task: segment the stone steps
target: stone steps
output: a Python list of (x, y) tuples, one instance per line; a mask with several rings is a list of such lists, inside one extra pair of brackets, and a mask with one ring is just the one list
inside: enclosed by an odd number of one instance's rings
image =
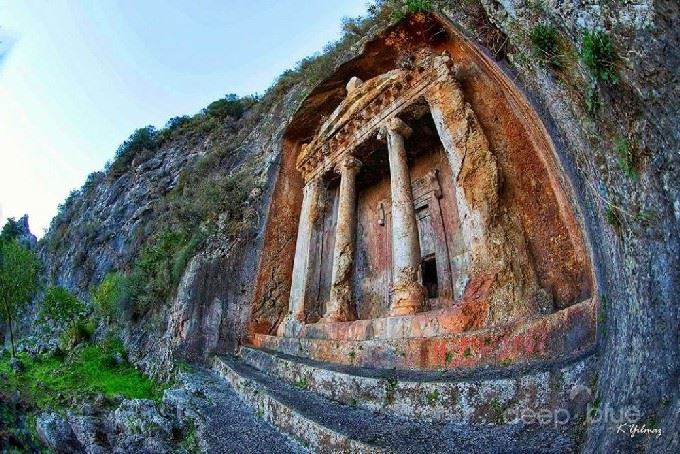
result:
[[(327, 399), (316, 381), (307, 382), (303, 377), (293, 384), (283, 375), (278, 379), (271, 362), (283, 365), (285, 360), (269, 353), (243, 348), (243, 359), (226, 356), (215, 357), (213, 367), (252, 408), (255, 413), (315, 452), (362, 452), (432, 453), (535, 452), (570, 452), (574, 450), (574, 443), (565, 426), (556, 431), (553, 426), (514, 424), (476, 424), (435, 420), (429, 421), (416, 417), (405, 418), (394, 412), (375, 411), (366, 405), (347, 405)], [(330, 375), (342, 376), (342, 372), (326, 369)], [(250, 365), (261, 367), (272, 375)]]
[(250, 366), (290, 385), (307, 387), (323, 397), (343, 404), (407, 418), (417, 418), (430, 421), (452, 421), (468, 423), (488, 423), (511, 422), (518, 419), (524, 409), (536, 411), (543, 409), (568, 408), (570, 404), (569, 393), (574, 387), (591, 383), (588, 364), (593, 356), (579, 357), (560, 363), (549, 363), (528, 369), (516, 366), (512, 368), (487, 368), (470, 371), (420, 372), (371, 369), (330, 364), (250, 347), (241, 347), (240, 359)]

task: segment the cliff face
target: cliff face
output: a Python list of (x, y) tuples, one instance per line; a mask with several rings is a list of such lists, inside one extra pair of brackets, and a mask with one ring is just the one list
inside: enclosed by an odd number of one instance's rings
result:
[[(664, 438), (617, 436), (615, 423), (603, 419), (589, 427), (585, 447), (590, 452), (641, 447), (651, 451), (668, 451), (668, 440), (676, 444), (680, 410), (676, 381), (680, 370), (678, 300), (680, 277), (680, 156), (676, 150), (680, 139), (680, 73), (680, 7), (673, 1), (621, 2), (537, 2), (484, 0), (480, 2), (437, 2), (439, 16), (461, 30), (487, 52), (494, 54), (501, 68), (512, 74), (539, 112), (557, 147), (559, 160), (576, 190), (581, 215), (590, 240), (597, 278), (596, 289), (604, 301), (599, 320), (597, 400), (602, 409), (620, 409), (631, 404), (642, 410), (642, 421), (663, 429)], [(314, 85), (340, 64), (361, 53), (361, 43), (380, 30), (374, 26), (365, 36), (348, 35), (340, 46), (289, 75), (238, 118), (226, 116), (212, 129), (179, 129), (163, 141), (154, 152), (136, 160), (118, 176), (112, 172), (96, 174), (68, 202), (39, 247), (48, 280), (71, 289), (87, 300), (90, 289), (110, 271), (130, 271), (143, 248), (178, 201), (194, 195), (182, 182), (190, 178), (251, 177), (244, 199), (221, 205), (200, 244), (185, 267), (176, 289), (125, 327), (125, 337), (133, 360), (152, 372), (167, 373), (177, 355), (193, 359), (206, 358), (212, 351), (228, 351), (239, 345), (250, 311), (264, 227), (281, 158), (283, 133), (297, 106)], [(594, 80), (578, 56), (586, 29), (607, 29), (618, 55), (616, 84)], [(560, 52), (565, 60), (558, 69), (542, 64), (533, 56), (529, 30), (537, 23), (552, 24), (558, 31)]]

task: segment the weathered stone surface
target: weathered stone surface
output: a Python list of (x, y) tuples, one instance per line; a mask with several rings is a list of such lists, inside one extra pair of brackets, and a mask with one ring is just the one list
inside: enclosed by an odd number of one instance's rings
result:
[[(525, 322), (516, 322), (485, 329), (479, 329), (453, 334), (442, 334), (431, 337), (408, 337), (408, 329), (399, 337), (376, 336), (361, 340), (362, 325), (352, 326), (355, 322), (334, 325), (325, 330), (309, 330), (309, 337), (283, 337), (255, 334), (252, 340), (253, 346), (327, 362), (368, 367), (407, 369), (432, 369), (470, 367), (518, 362), (530, 362), (562, 357), (571, 353), (591, 351), (596, 343), (595, 316), (595, 304), (589, 300), (552, 314)], [(359, 339), (349, 339), (354, 328), (359, 332)], [(389, 320), (381, 326), (389, 328)]]
[(43, 443), (49, 448), (58, 452), (71, 453), (81, 453), (84, 449), (74, 433), (68, 421), (63, 417), (56, 413), (43, 413), (36, 419), (36, 428), (38, 435)]

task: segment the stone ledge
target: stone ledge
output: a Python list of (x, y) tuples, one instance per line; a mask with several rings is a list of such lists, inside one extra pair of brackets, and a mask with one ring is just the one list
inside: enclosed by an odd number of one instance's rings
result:
[[(359, 368), (339, 367), (242, 346), (239, 356), (243, 362), (267, 374), (291, 385), (302, 383), (324, 398), (373, 411), (378, 411), (402, 417), (433, 421), (451, 421), (469, 423), (513, 423), (524, 410), (568, 409), (572, 415), (582, 412), (584, 408), (572, 408), (579, 404), (570, 399), (572, 390), (589, 385), (592, 381), (592, 364), (595, 359), (593, 355), (577, 358), (565, 364), (554, 364), (535, 370), (522, 371), (511, 376), (496, 375), (482, 378), (441, 377), (440, 373), (429, 374), (429, 380), (416, 380), (403, 374), (386, 371), (376, 374), (367, 374)], [(508, 415), (516, 415), (515, 419), (504, 417)]]
[(570, 354), (588, 351), (594, 348), (596, 341), (596, 303), (593, 298), (552, 314), (525, 322), (516, 322), (502, 326), (434, 337), (410, 338), (378, 338), (351, 340), (347, 337), (340, 340), (307, 337), (293, 338), (255, 334), (252, 339), (252, 346), (320, 361), (364, 367), (407, 369), (441, 369), (470, 368), (489, 365), (498, 365), (554, 359)]
[(298, 337), (313, 339), (322, 339), (348, 341), (353, 340), (388, 339), (422, 338), (439, 336), (460, 333), (480, 325), (482, 321), (479, 316), (485, 311), (477, 310), (468, 303), (461, 303), (450, 308), (418, 313), (413, 315), (397, 316), (347, 322), (322, 322), (304, 325), (300, 331)]

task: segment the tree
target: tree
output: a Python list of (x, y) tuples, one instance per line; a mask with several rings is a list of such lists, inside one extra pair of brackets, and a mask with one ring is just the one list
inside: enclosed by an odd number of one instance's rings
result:
[(17, 221), (13, 218), (8, 218), (0, 234), (0, 241), (10, 241), (15, 239), (21, 234)]
[(30, 302), (38, 287), (39, 262), (36, 254), (24, 247), (17, 240), (0, 242), (0, 316), (8, 324), (13, 357), (16, 355), (13, 330), (13, 321), (22, 307)]
[(39, 315), (39, 321), (43, 323), (52, 321), (60, 325), (70, 325), (84, 315), (86, 309), (83, 303), (78, 300), (76, 296), (66, 289), (62, 287), (50, 287), (46, 292)]

